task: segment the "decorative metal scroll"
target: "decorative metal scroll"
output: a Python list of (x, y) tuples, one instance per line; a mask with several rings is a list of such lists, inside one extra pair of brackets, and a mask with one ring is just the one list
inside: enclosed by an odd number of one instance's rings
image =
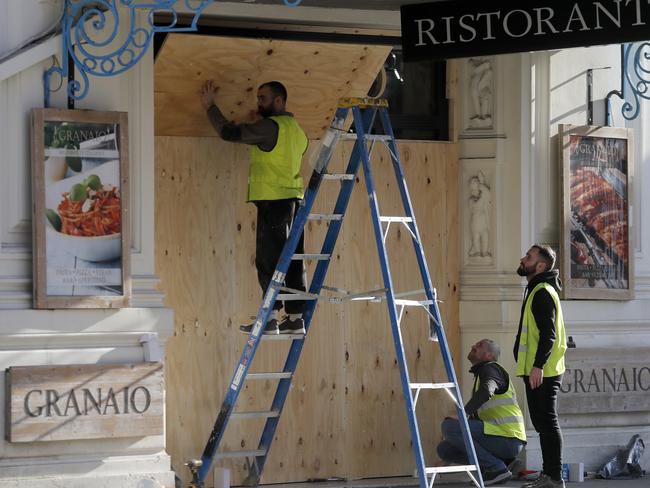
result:
[[(51, 81), (53, 74), (57, 74), (66, 81), (71, 69), (80, 74), (81, 78), (67, 81), (66, 89), (68, 97), (73, 100), (82, 100), (89, 92), (89, 75), (104, 77), (116, 76), (136, 65), (147, 51), (156, 32), (187, 32), (196, 31), (198, 19), (207, 6), (216, 0), (65, 0), (65, 9), (62, 21), (62, 67), (54, 66), (44, 73), (45, 106), (50, 107)], [(193, 18), (190, 26), (177, 26), (178, 14), (174, 6), (181, 1), (188, 10), (193, 13)], [(169, 14), (172, 18), (167, 25), (155, 25), (153, 16), (157, 13)], [(145, 26), (137, 27), (137, 15), (140, 11), (146, 14)], [(284, 0), (284, 4), (290, 7), (298, 6), (303, 0)], [(124, 22), (128, 22), (128, 30), (121, 29)]]
[(641, 99), (650, 100), (650, 42), (643, 42), (632, 44), (625, 44), (621, 45), (621, 89), (609, 92), (606, 98), (607, 102), (607, 126), (613, 125), (611, 110), (611, 97), (616, 96), (623, 100), (621, 111), (622, 116), (628, 120), (632, 120), (638, 117), (640, 111)]

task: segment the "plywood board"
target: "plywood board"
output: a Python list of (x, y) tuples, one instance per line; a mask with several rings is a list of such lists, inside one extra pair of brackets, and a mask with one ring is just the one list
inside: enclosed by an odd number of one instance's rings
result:
[(387, 46), (371, 46), (329, 43), (312, 43), (263, 39), (248, 39), (182, 34), (170, 34), (158, 55), (155, 65), (155, 129), (157, 135), (196, 136), (216, 137), (201, 105), (198, 93), (205, 79), (213, 79), (219, 88), (218, 104), (226, 117), (237, 122), (246, 122), (252, 109), (257, 109), (256, 93), (259, 85), (276, 79), (286, 85), (289, 95), (286, 109), (293, 112), (310, 139), (319, 139), (331, 121), (339, 98), (347, 96), (365, 96), (391, 49)]
[[(167, 346), (167, 447), (176, 471), (188, 481), (182, 463), (188, 458), (200, 456), (246, 338), (237, 328), (255, 314), (261, 299), (254, 266), (255, 207), (245, 203), (248, 148), (213, 138), (156, 137), (156, 267), (168, 306), (175, 310), (175, 332)], [(413, 473), (414, 463), (386, 305), (354, 302), (339, 306), (322, 301), (318, 306), (288, 400), (271, 449), (262, 482), (273, 483), (339, 476), (348, 478), (405, 475)], [(455, 143), (403, 142), (399, 145), (432, 278), (438, 290), (447, 336), (456, 359), (458, 355), (458, 165)], [(383, 287), (368, 207), (368, 196), (361, 176), (352, 199), (325, 283), (356, 292)], [(443, 380), (444, 371), (437, 344), (427, 341), (427, 322), (423, 311), (409, 310), (402, 325), (413, 381)], [(408, 232), (394, 227), (387, 241), (397, 291), (405, 291), (422, 288)], [(452, 410), (445, 393), (424, 392), (418, 406), (426, 458), (432, 460), (442, 418)], [(387, 152), (377, 147), (374, 168), (380, 205), (383, 215), (402, 215), (392, 167)], [(239, 450), (256, 446), (260, 425), (232, 421), (226, 434), (224, 446)], [(287, 346), (264, 341), (250, 371), (280, 370)], [(274, 382), (251, 382), (242, 392), (237, 409), (255, 409), (269, 402)], [(319, 252), (327, 223), (310, 221), (306, 234), (306, 252)], [(338, 183), (325, 183), (313, 212), (331, 212), (338, 189)], [(343, 170), (350, 155), (351, 143), (340, 144), (330, 164), (331, 171)], [(222, 465), (233, 470), (233, 484), (240, 484), (245, 474), (243, 461), (230, 461)]]

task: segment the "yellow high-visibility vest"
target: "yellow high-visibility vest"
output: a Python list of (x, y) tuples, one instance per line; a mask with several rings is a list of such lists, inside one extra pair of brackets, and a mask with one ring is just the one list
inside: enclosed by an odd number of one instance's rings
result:
[(279, 129), (277, 142), (273, 150), (267, 152), (254, 145), (251, 149), (249, 174), (248, 183), (248, 201), (254, 201), (277, 200), (295, 198), (302, 199), (304, 195), (303, 182), (300, 172), (302, 157), (308, 146), (308, 140), (304, 132), (294, 118), (288, 114), (268, 117), (277, 123)]
[(532, 312), (532, 303), (535, 295), (539, 290), (544, 289), (549, 293), (553, 300), (556, 308), (555, 325), (555, 339), (551, 354), (543, 368), (543, 376), (548, 377), (553, 377), (564, 373), (565, 369), (564, 356), (567, 348), (564, 321), (559, 297), (556, 290), (551, 284), (543, 282), (535, 286), (527, 298), (524, 310), (517, 359), (517, 376), (528, 376), (533, 368), (539, 342), (539, 330)]
[[(496, 394), (478, 409), (477, 414), (480, 420), (484, 422), (484, 434), (515, 438), (526, 441), (524, 418), (517, 401), (516, 394), (511, 381), (509, 380), (508, 390), (503, 394)], [(479, 387), (479, 378), (477, 374), (474, 384), (474, 391), (477, 391)], [(492, 362), (503, 370), (506, 375), (505, 370), (499, 363)]]

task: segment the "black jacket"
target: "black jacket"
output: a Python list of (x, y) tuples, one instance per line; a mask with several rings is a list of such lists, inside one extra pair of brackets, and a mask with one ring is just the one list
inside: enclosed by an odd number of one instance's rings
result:
[(509, 387), (509, 376), (507, 372), (495, 362), (489, 361), (484, 361), (473, 365), (470, 371), (475, 377), (475, 381), (478, 381), (478, 389), (474, 391), (472, 396), (465, 406), (465, 413), (472, 418), (477, 418), (476, 413), (480, 407), (496, 394), (502, 394), (506, 393)]
[[(549, 357), (551, 353), (555, 339), (555, 324), (556, 310), (554, 301), (548, 292), (542, 289), (537, 292), (533, 298), (532, 307), (532, 311), (540, 333), (538, 348), (533, 366), (542, 369)], [(536, 276), (529, 282), (524, 295), (518, 329), (513, 351), (516, 362), (517, 358), (520, 339), (522, 328), (523, 316), (526, 304), (530, 294), (535, 287), (542, 282), (550, 283), (559, 293), (562, 287), (558, 270), (550, 270)]]

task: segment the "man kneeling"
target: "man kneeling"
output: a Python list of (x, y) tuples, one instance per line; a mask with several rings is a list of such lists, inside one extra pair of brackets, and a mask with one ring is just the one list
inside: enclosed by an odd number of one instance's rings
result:
[[(500, 346), (492, 340), (484, 339), (473, 345), (467, 357), (472, 364), (470, 371), (474, 376), (473, 395), (465, 406), (465, 410), (478, 461), (486, 486), (509, 480), (513, 476), (506, 464), (516, 458), (526, 442), (525, 429), (523, 415), (518, 405), (514, 388), (505, 369), (497, 363), (500, 353)], [(442, 424), (443, 441), (437, 447), (438, 454), (443, 461), (448, 463), (469, 464), (459, 420), (454, 418), (447, 417)]]

